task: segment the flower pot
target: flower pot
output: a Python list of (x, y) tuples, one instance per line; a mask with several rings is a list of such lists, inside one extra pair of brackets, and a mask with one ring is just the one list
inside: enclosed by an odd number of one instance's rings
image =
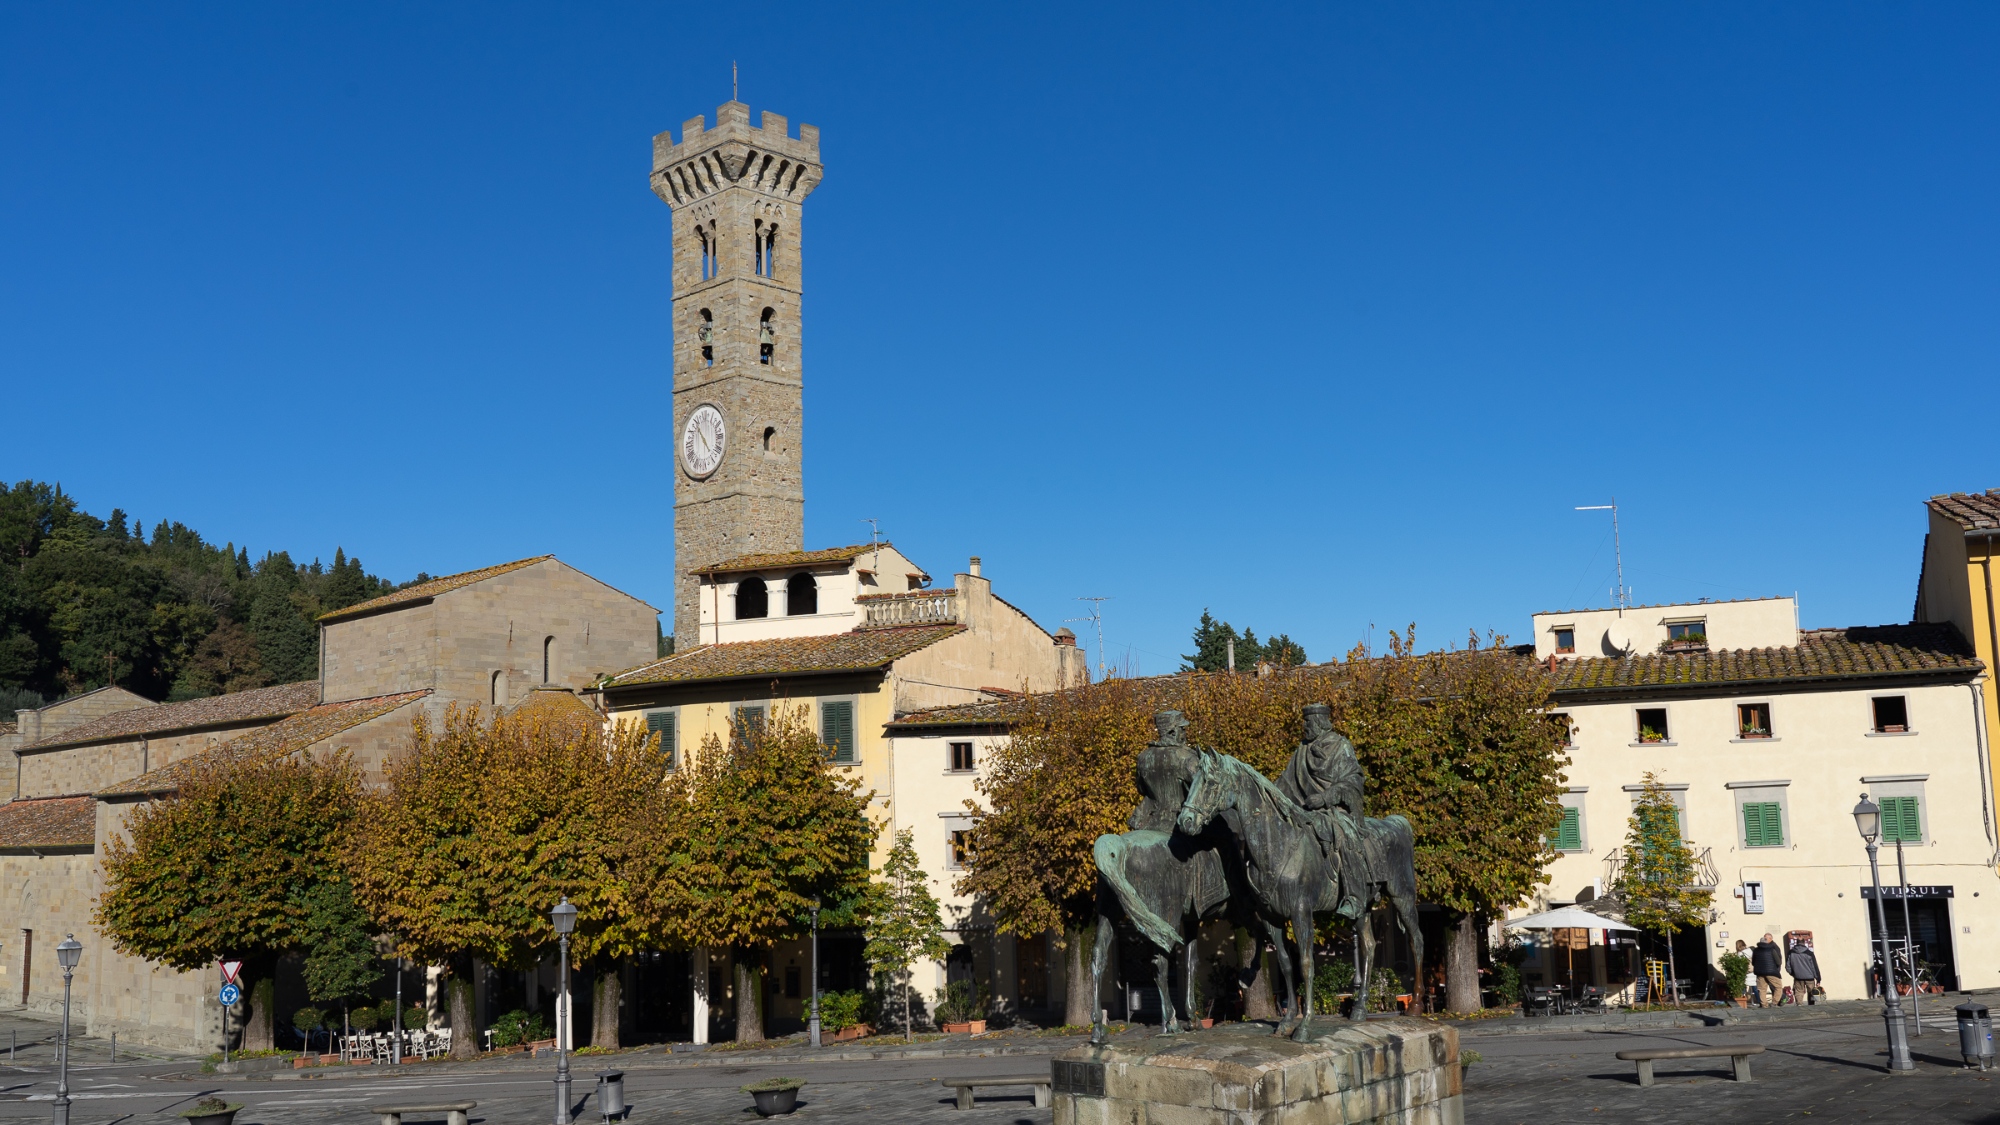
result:
[(796, 1110), (798, 1087), (775, 1090), (756, 1091), (752, 1094), (758, 1114), (765, 1117), (788, 1114)]
[(236, 1105), (216, 1113), (182, 1114), (183, 1119), (191, 1125), (232, 1125), (235, 1115), (243, 1107)]
[(872, 1030), (867, 1024), (856, 1024), (833, 1033), (830, 1041), (837, 1042), (853, 1039), (858, 1039), (871, 1034)]
[(966, 1033), (972, 1030), (973, 1025), (969, 1022), (953, 1023), (946, 1022), (941, 1025), (942, 1031), (947, 1034), (955, 1034)]
[(1198, 1021), (1199, 1028), (1208, 1029), (1214, 1027), (1214, 1020), (1211, 1018), (1204, 1018)]
[(1734, 998), (1735, 1004), (1739, 1007), (1744, 1008), (1748, 1007), (1748, 996), (1740, 996)]

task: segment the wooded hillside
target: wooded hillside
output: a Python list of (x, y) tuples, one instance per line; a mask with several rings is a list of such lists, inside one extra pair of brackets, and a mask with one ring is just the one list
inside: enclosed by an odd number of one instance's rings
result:
[(182, 523), (160, 520), (149, 534), (121, 509), (102, 519), (83, 511), (55, 485), (25, 480), (0, 493), (0, 701), (0, 722), (26, 707), (114, 682), (151, 699), (178, 700), (314, 678), (318, 671), (317, 615), (388, 593), (397, 585), (364, 572), (361, 563), (336, 549), (332, 565), (295, 563), (287, 552), (267, 553), (253, 563), (246, 547), (213, 545)]

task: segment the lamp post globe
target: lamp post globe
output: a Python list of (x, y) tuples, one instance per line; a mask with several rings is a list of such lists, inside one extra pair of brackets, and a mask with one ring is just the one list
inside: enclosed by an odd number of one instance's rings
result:
[(67, 1083), (67, 1065), (70, 1030), (71, 991), (74, 971), (80, 961), (83, 946), (76, 941), (73, 934), (69, 934), (56, 948), (57, 960), (64, 973), (64, 991), (63, 1014), (58, 1050), (58, 1084), (52, 1119), (55, 1125), (69, 1125), (71, 1100)]
[(556, 1079), (557, 1101), (555, 1125), (571, 1125), (571, 1077), (566, 1037), (569, 987), (569, 965), (568, 948), (569, 938), (574, 929), (578, 910), (564, 895), (550, 913), (552, 926), (559, 939), (560, 982), (558, 999), (557, 1056), (558, 1062)]
[(1880, 808), (1864, 792), (1853, 812), (1858, 832), (1864, 840), (1870, 864), (1875, 928), (1879, 939), (1879, 955), (1882, 967), (1881, 980), (1884, 997), (1884, 1017), (1888, 1039), (1889, 1069), (1892, 1073), (1913, 1071), (1914, 1063), (1909, 1052), (1907, 1030), (1897, 993), (1879, 870), (1878, 845), (1881, 825)]

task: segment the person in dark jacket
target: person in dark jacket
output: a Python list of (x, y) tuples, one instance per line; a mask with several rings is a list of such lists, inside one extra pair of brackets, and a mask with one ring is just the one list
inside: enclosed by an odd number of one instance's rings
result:
[(1758, 944), (1751, 950), (1752, 970), (1758, 981), (1761, 1000), (1764, 1006), (1773, 1007), (1778, 1004), (1783, 988), (1783, 953), (1770, 933), (1766, 933)]
[(1794, 996), (1805, 996), (1807, 1004), (1816, 1004), (1816, 997), (1825, 993), (1815, 955), (1809, 943), (1801, 938), (1793, 938), (1786, 958), (1787, 968), (1794, 979)]

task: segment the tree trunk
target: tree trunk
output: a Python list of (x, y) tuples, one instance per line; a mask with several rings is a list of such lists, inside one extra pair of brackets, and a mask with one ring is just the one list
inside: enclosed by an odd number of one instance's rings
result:
[(1445, 953), (1446, 1007), (1453, 1012), (1474, 1012), (1482, 1007), (1478, 967), (1479, 939), (1476, 917), (1471, 913), (1465, 913), (1459, 917), (1448, 933)]
[(1274, 972), (1273, 955), (1264, 954), (1262, 940), (1245, 929), (1235, 930), (1240, 965), (1239, 976), (1243, 989), (1243, 1019), (1275, 1021), (1280, 1019), (1272, 981)]
[(906, 1034), (906, 1042), (913, 1043), (914, 1034), (913, 1029), (911, 996), (912, 992), (911, 979), (913, 973), (906, 971), (903, 983), (904, 1015), (904, 1023)]
[(1677, 971), (1674, 959), (1673, 934), (1670, 930), (1667, 937), (1669, 966), (1668, 981), (1668, 994), (1676, 1006), (1680, 1003), (1681, 999), (1678, 989)]
[(1065, 1023), (1072, 1026), (1088, 1026), (1095, 1022), (1100, 998), (1094, 995), (1090, 967), (1090, 950), (1094, 936), (1094, 927), (1069, 927), (1064, 930), (1064, 945), (1067, 965), (1066, 984)]
[(591, 1039), (591, 1046), (616, 1049), (620, 1047), (619, 1032), (622, 990), (621, 966), (615, 962), (597, 969), (594, 981)]
[(275, 1046), (273, 1012), (275, 991), (274, 966), (270, 967), (252, 982), (248, 992), (248, 1012), (239, 1013), (243, 1020), (240, 1051), (272, 1050)]
[(736, 994), (736, 1042), (756, 1042), (764, 1040), (761, 998), (762, 970), (755, 950), (737, 949), (732, 958), (735, 972)]
[(480, 1046), (479, 1029), (475, 1028), (473, 986), (471, 980), (454, 967), (454, 971), (445, 978), (448, 1018), (452, 1033), (452, 1045), (450, 1057), (454, 1059), (472, 1059), (478, 1055)]

